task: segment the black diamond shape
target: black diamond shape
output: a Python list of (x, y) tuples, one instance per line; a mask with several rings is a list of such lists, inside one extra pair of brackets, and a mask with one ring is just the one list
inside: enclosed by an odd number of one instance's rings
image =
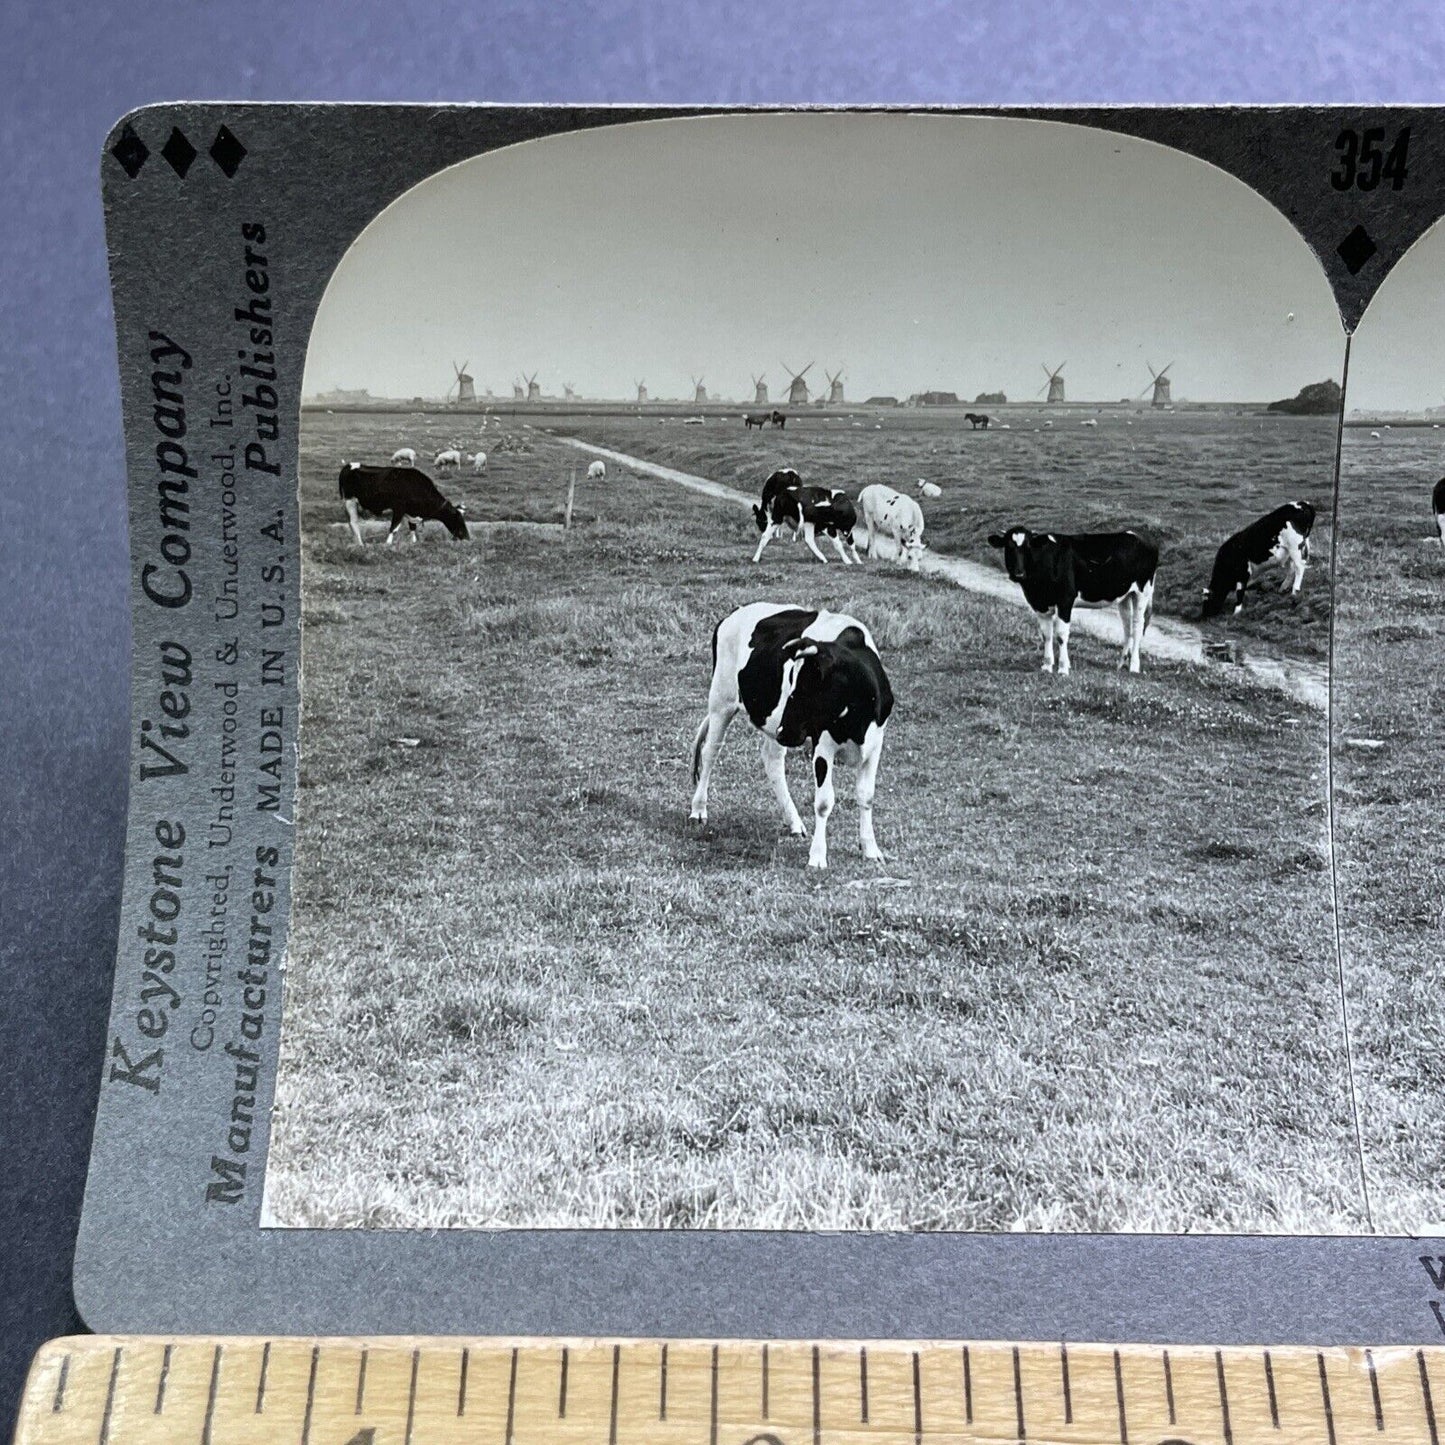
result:
[(131, 179), (135, 179), (151, 153), (130, 124), (126, 123), (117, 142), (111, 149), (112, 155)]
[(160, 152), (179, 177), (184, 178), (197, 155), (196, 149), (184, 134), (178, 128), (174, 128)]
[(1376, 244), (1362, 225), (1357, 225), (1338, 246), (1337, 251), (1352, 276), (1356, 275), (1377, 252)]
[(223, 123), (219, 130), (209, 152), (212, 159), (228, 178), (233, 178), (242, 160), (247, 153), (246, 148)]

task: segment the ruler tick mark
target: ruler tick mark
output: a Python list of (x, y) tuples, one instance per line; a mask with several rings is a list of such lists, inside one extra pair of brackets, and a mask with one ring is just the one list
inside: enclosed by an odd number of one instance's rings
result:
[(514, 1428), (516, 1384), (518, 1361), (518, 1348), (514, 1346), (511, 1352), (511, 1359), (509, 1379), (507, 1412), (504, 1439), (505, 1445), (512, 1445)]
[(404, 1445), (411, 1445), (414, 1424), (420, 1353), (420, 1349), (414, 1349), (412, 1353), (407, 1412), (404, 1440)]
[(310, 1434), (314, 1404), (316, 1379), (318, 1370), (320, 1346), (313, 1346), (311, 1353), (309, 1374), (301, 1439), (301, 1445), (309, 1445)]
[[(668, 1355), (668, 1346), (665, 1342), (661, 1347), (660, 1358), (659, 1409), (659, 1421), (665, 1421), (667, 1417)], [(764, 1357), (766, 1361), (766, 1345), (764, 1351)], [(766, 1406), (763, 1413), (766, 1419)]]
[(962, 1352), (963, 1388), (965, 1412), (965, 1423), (972, 1425), (974, 1416), (973, 1407), (973, 1397), (971, 1373), (970, 1351), (968, 1346), (964, 1346)]
[(769, 1421), (769, 1345), (765, 1342), (762, 1347), (761, 1368), (761, 1414), (764, 1422)]
[(612, 1355), (609, 1428), (608, 1439), (610, 1445), (617, 1445), (617, 1430), (621, 1345), (614, 1345)]
[(1377, 1432), (1384, 1432), (1384, 1424), (1382, 1402), (1376, 1366), (1371, 1349), (1365, 1349), (1365, 1360), (1370, 1381)]
[(869, 1406), (868, 1383), (867, 1352), (866, 1347), (860, 1347), (859, 1367), (860, 1373), (860, 1415), (861, 1423), (865, 1424), (869, 1423)]
[(567, 1394), (569, 1362), (569, 1348), (563, 1345), (561, 1353), (558, 1404), (558, 1419), (566, 1417)]
[(1215, 1355), (1217, 1382), (1220, 1402), (1224, 1445), (1233, 1445), (1233, 1438), (1227, 1389), (1222, 1351), (1217, 1350)]
[[(709, 1435), (710, 1445), (717, 1445), (718, 1435), (719, 1350), (718, 1344), (714, 1344), (711, 1351), (710, 1372), (710, 1422)], [(615, 1439), (609, 1445), (616, 1445)]]
[(915, 1445), (922, 1445), (923, 1433), (922, 1398), (921, 1393), (921, 1368), (919, 1352), (914, 1351), (912, 1355), (912, 1378)]
[(115, 1396), (120, 1364), (122, 1356), (122, 1347), (117, 1346), (113, 1353), (111, 1368), (97, 1445), (108, 1445), (111, 1427)]
[(1264, 1366), (1272, 1428), (1280, 1429), (1277, 1395), (1271, 1355), (1270, 1351), (1264, 1351)]
[(201, 1438), (201, 1445), (211, 1445), (213, 1431), (215, 1410), (222, 1356), (222, 1346), (218, 1344), (214, 1349), (206, 1409)]
[(1012, 1350), (1013, 1381), (1016, 1410), (1017, 1439), (1022, 1444), (1026, 1439), (1024, 1407), (1021, 1380), (1020, 1352), (1016, 1345)]
[(1317, 1361), (1322, 1401), (1325, 1417), (1329, 1445), (1337, 1445), (1337, 1440), (1325, 1357), (1322, 1351), (1317, 1353)]
[(469, 1360), (469, 1349), (464, 1347), (461, 1353), (458, 1389), (457, 1414), (459, 1418), (465, 1414)]
[(1434, 1410), (1431, 1386), (1424, 1351), (1419, 1349), (1416, 1355), (1425, 1415), (1428, 1425), (1431, 1445), (1439, 1445), (1439, 1433)]
[(164, 1349), (153, 1413), (160, 1414), (163, 1410), (173, 1350), (173, 1344), (167, 1343)]
[(1065, 1424), (1072, 1424), (1073, 1420), (1070, 1374), (1067, 1349), (1066, 1344), (1061, 1344), (1060, 1353), (1061, 1375)]
[(820, 1360), (820, 1348), (814, 1344), (812, 1351), (812, 1431), (813, 1445), (820, 1445), (821, 1437)]
[(365, 1387), (369, 1350), (363, 1346), (360, 1357), (354, 1405), (354, 1414), (359, 1416), (363, 1413), (364, 1403)]
[(259, 1414), (263, 1411), (271, 1349), (271, 1343), (268, 1339), (263, 1348), (254, 1412)]
[(1113, 1362), (1118, 1418), (1118, 1426), (1120, 1445), (1128, 1445), (1128, 1434), (1122, 1368), (1120, 1351), (1116, 1348), (1113, 1353)]
[(63, 1407), (67, 1386), (71, 1357), (68, 1353), (62, 1357), (56, 1389), (52, 1405), (52, 1413), (58, 1413)]
[(1169, 1422), (1171, 1426), (1177, 1423), (1174, 1391), (1172, 1375), (1172, 1368), (1169, 1353), (1166, 1348), (1162, 1354), (1162, 1361), (1165, 1383)]

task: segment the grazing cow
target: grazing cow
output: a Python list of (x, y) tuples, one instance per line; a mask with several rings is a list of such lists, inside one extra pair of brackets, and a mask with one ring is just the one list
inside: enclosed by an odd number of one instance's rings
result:
[(831, 539), (843, 563), (849, 565), (860, 561), (853, 540), (853, 530), (857, 522), (857, 512), (854, 504), (843, 491), (803, 484), (797, 473), (790, 468), (772, 474), (764, 484), (762, 503), (753, 507), (755, 521), (761, 536), (753, 561), (758, 563), (767, 544), (785, 528), (791, 528), (795, 538), (801, 534), (807, 546), (822, 563), (827, 560), (816, 544), (816, 537), (819, 532)]
[(439, 451), (434, 458), (433, 464), (438, 468), (451, 467), (459, 468), (462, 461), (462, 454), (456, 447)]
[(486, 472), (488, 463), (488, 455), (485, 451), (479, 450), (472, 458), (474, 474), (482, 474)]
[(770, 419), (773, 427), (781, 429), (785, 428), (787, 419), (786, 414), (779, 410), (775, 409), (771, 412)]
[(1091, 418), (1081, 422), (1082, 427), (1097, 428), (1098, 424), (1097, 419)]
[(403, 447), (394, 452), (391, 458), (391, 464), (396, 465), (415, 466), (417, 459), (417, 454), (413, 448)]
[(772, 420), (770, 412), (750, 412), (744, 414), (745, 429), (763, 429)]
[(588, 467), (587, 476), (590, 480), (599, 481), (605, 480), (606, 476), (606, 470), (605, 463), (600, 459), (592, 462)]
[(469, 535), (462, 509), (445, 498), (426, 474), (412, 467), (381, 467), (349, 462), (342, 465), (339, 475), (339, 495), (346, 508), (350, 527), (358, 545), (363, 543), (359, 520), (360, 513), (378, 516), (391, 515), (391, 525), (385, 541), (390, 544), (405, 520), (410, 523), (412, 541), (418, 541), (417, 521), (435, 519), (443, 524), (454, 539), (465, 540)]
[(912, 571), (918, 571), (923, 544), (924, 519), (921, 509), (915, 500), (883, 484), (870, 484), (859, 493), (858, 504), (867, 533), (866, 545), (870, 558), (874, 556), (874, 535), (879, 533), (893, 537), (898, 546), (899, 556)]
[(938, 485), (921, 478), (916, 481), (916, 488), (923, 497), (935, 499), (942, 495), (942, 490)]
[(989, 544), (1004, 551), (1005, 568), (1037, 615), (1044, 641), (1043, 671), (1054, 671), (1054, 640), (1058, 639), (1058, 673), (1070, 673), (1068, 642), (1074, 606), (1117, 606), (1123, 625), (1124, 642), (1120, 663), (1134, 673), (1140, 672), (1140, 646), (1151, 617), (1155, 575), (1159, 557), (1158, 547), (1132, 531), (1070, 535), (1032, 532), (1020, 526), (989, 536)]
[(1432, 492), (1432, 509), (1442, 548), (1445, 548), (1445, 477), (1434, 485)]
[(729, 726), (740, 710), (760, 733), (764, 769), (793, 834), (801, 837), (805, 830), (786, 783), (785, 750), (806, 745), (810, 748), (815, 786), (815, 827), (809, 854), (809, 867), (827, 868), (827, 823), (834, 806), (834, 769), (838, 758), (859, 764), (856, 784), (861, 848), (866, 859), (882, 861), (872, 826), (872, 805), (885, 730), (895, 700), (868, 628), (849, 615), (769, 603), (752, 603), (736, 610), (718, 624), (713, 637), (713, 668), (707, 714), (696, 734), (693, 752), (694, 791), (690, 819), (706, 824), (709, 780)]
[(1309, 502), (1296, 502), (1282, 505), (1229, 537), (1218, 549), (1209, 585), (1205, 590), (1202, 615), (1208, 619), (1224, 612), (1232, 593), (1234, 600), (1233, 614), (1237, 615), (1243, 607), (1245, 592), (1254, 572), (1274, 563), (1287, 563), (1287, 571), (1279, 590), (1299, 593), (1309, 553), (1309, 538), (1315, 517), (1315, 508)]
[(970, 423), (972, 429), (988, 429), (991, 423), (991, 419), (988, 415), (969, 412), (964, 414), (964, 419)]

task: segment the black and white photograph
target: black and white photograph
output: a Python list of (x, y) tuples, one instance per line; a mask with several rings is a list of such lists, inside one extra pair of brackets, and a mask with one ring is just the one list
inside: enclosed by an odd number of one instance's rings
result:
[(1445, 1094), (1440, 1003), (1445, 961), (1445, 860), (1439, 842), (1440, 807), (1445, 791), (1445, 749), (1440, 730), (1445, 694), (1439, 663), (1445, 636), (1445, 319), (1445, 231), (1437, 225), (1415, 244), (1384, 281), (1352, 338), (1342, 446), (1336, 579), (1339, 600), (1333, 657), (1335, 817), (1342, 965), (1348, 989), (1364, 1168), (1375, 1225), (1385, 1232), (1430, 1233), (1445, 1230), (1445, 1152), (1438, 1123)]
[[(1334, 614), (1334, 487), (1342, 405), (1428, 413), (1445, 371), (1403, 348), (1369, 381), (1366, 337), (1392, 283), (1366, 317), (1344, 400), (1345, 332), (1321, 262), (1286, 217), (1242, 182), (1183, 152), (1100, 129), (1016, 117), (802, 112), (664, 119), (573, 132), (503, 148), (438, 172), (378, 214), (336, 267), (310, 335), (301, 419), (302, 698), (291, 927), (263, 1224), (310, 1229), (607, 1228), (1333, 1234), (1369, 1229), (1341, 994), (1330, 856), (1329, 666), (1332, 625), (1359, 661), (1344, 722), (1346, 880), (1417, 960), (1378, 1007), (1408, 1017), (1438, 985), (1439, 881), (1418, 875), (1430, 800), (1396, 776), (1438, 779), (1438, 761), (1408, 756), (1391, 723), (1427, 709), (1441, 551), (1438, 426), (1346, 428), (1346, 469), (1370, 465), (1369, 509), (1341, 512), (1357, 579)], [(1396, 1201), (1373, 1218), (1403, 1232), (1441, 1214), (1426, 1154), (1389, 1143), (1433, 1106), (1401, 1083), (1403, 1031), (1379, 1017), (1375, 1181)], [(1402, 328), (1442, 333), (1424, 286), (1402, 298)]]

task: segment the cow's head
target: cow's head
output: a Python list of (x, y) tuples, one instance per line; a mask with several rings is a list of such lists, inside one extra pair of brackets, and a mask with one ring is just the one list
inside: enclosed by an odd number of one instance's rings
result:
[(455, 540), (468, 540), (470, 536), (464, 514), (464, 509), (460, 506), (447, 502), (439, 512), (437, 516)]
[(754, 504), (752, 509), (757, 529), (761, 533), (766, 532), (769, 525), (768, 513), (760, 504)]
[(1001, 533), (991, 534), (988, 539), (990, 546), (1003, 550), (1006, 570), (1012, 579), (1022, 584), (1029, 576), (1029, 554), (1035, 537), (1027, 529), (1016, 527)]

